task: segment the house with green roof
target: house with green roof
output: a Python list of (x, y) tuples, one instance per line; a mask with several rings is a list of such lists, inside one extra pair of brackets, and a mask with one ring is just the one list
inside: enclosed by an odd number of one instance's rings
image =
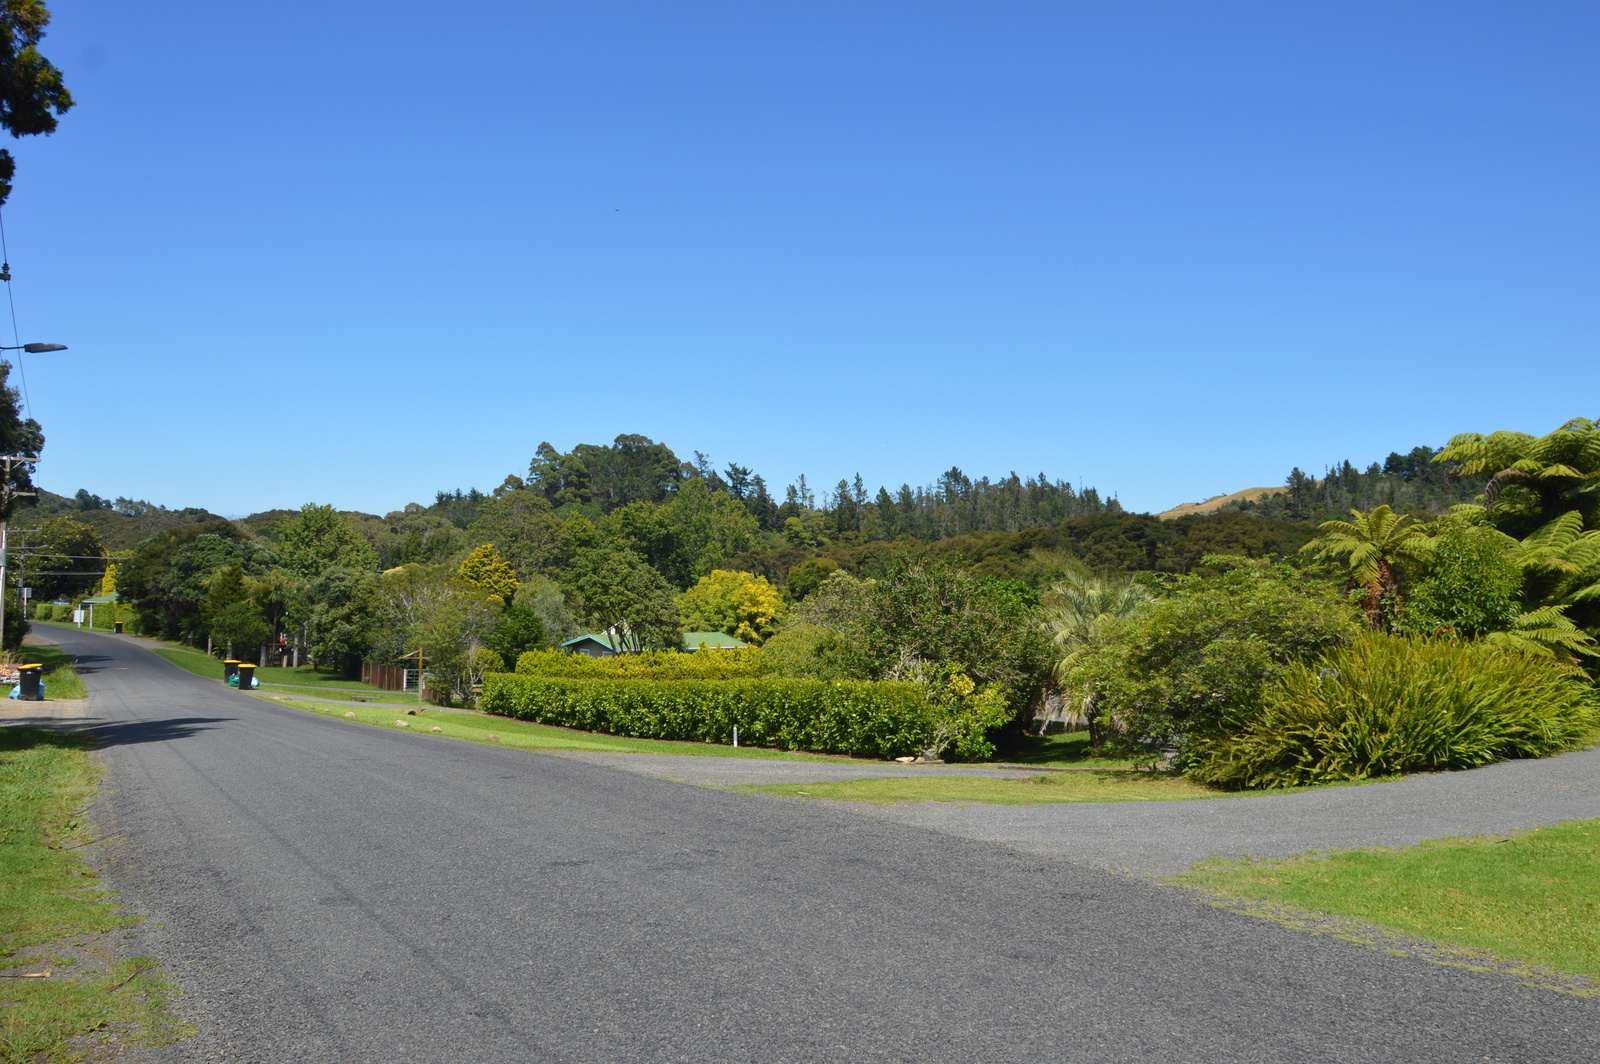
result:
[[(606, 634), (587, 633), (562, 642), (559, 647), (563, 652), (582, 654), (593, 657), (613, 657), (619, 652), (612, 638)], [(682, 650), (693, 653), (701, 649), (724, 650), (747, 648), (748, 644), (722, 632), (689, 632), (684, 634)]]

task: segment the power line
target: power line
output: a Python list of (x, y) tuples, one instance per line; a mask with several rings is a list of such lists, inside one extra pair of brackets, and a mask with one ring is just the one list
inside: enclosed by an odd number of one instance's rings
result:
[(24, 402), (24, 414), (31, 408), (27, 387), (25, 369), (23, 363), (20, 338), (9, 269), (9, 255), (6, 245), (3, 222), (3, 212), (0, 212), (0, 256), (3, 256), (4, 266), (4, 276), (13, 327), (14, 343), (18, 348), (16, 361), (21, 379)]

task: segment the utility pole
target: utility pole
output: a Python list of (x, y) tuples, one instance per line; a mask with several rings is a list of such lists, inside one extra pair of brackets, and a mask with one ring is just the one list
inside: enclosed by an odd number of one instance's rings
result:
[(0, 481), (0, 647), (3, 647), (5, 627), (6, 551), (6, 535), (9, 512), (14, 497), (33, 496), (34, 492), (13, 492), (11, 481), (11, 471), (13, 462), (37, 462), (37, 456), (17, 455), (0, 455), (0, 460), (4, 465), (3, 481)]

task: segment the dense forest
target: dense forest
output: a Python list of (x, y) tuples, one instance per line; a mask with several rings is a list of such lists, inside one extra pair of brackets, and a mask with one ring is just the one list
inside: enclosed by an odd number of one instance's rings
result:
[[(629, 550), (680, 591), (718, 567), (762, 577), (795, 600), (833, 567), (870, 578), (907, 551), (931, 553), (982, 574), (1040, 587), (1070, 558), (1106, 572), (1190, 572), (1208, 553), (1290, 556), (1314, 535), (1315, 521), (1380, 504), (1415, 513), (1438, 512), (1481, 495), (1487, 478), (1455, 475), (1424, 445), (1358, 471), (1348, 460), (1330, 468), (1320, 481), (1293, 468), (1283, 493), (1226, 505), (1218, 513), (1165, 520), (1125, 512), (1114, 496), (1045, 475), (972, 478), (955, 466), (928, 484), (870, 491), (857, 473), (819, 494), (803, 475), (776, 496), (762, 475), (734, 462), (718, 469), (698, 450), (685, 462), (668, 446), (637, 435), (621, 435), (609, 445), (581, 444), (564, 453), (543, 442), (523, 475), (509, 475), (495, 489), (440, 490), (429, 504), (412, 503), (385, 516), (338, 510), (338, 518), (371, 546), (374, 570), (456, 562), (489, 542), (520, 579), (537, 575), (558, 583), (579, 552), (601, 546)], [(125, 497), (107, 499), (80, 488), (72, 497), (42, 491), (16, 514), (24, 545), (30, 523), (51, 522), (54, 531), (34, 543), (40, 552), (128, 555), (143, 542), (227, 526), (271, 552), (300, 510), (269, 510), (231, 521), (201, 508), (175, 509)], [(88, 591), (92, 579), (40, 580), (42, 594)], [(93, 536), (67, 536), (61, 518), (89, 527)]]

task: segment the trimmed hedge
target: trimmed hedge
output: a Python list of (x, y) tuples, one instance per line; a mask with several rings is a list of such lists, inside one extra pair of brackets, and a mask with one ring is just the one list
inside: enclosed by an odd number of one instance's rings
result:
[(111, 631), (115, 621), (122, 621), (125, 626), (124, 631), (129, 634), (139, 634), (136, 612), (130, 608), (110, 605), (97, 605), (93, 613), (94, 629), (102, 631)]
[(705, 680), (588, 680), (496, 673), (485, 675), (480, 707), (490, 713), (541, 723), (641, 738), (731, 743), (733, 728), (738, 726), (741, 743), (771, 748), (887, 758), (917, 752), (932, 735), (930, 711), (920, 690), (912, 684), (858, 681), (840, 682), (786, 679)]
[(551, 649), (524, 652), (517, 660), (514, 671), (520, 675), (580, 679), (731, 679), (760, 677), (765, 670), (759, 650), (745, 649), (697, 651), (693, 652), (655, 651), (598, 658)]

